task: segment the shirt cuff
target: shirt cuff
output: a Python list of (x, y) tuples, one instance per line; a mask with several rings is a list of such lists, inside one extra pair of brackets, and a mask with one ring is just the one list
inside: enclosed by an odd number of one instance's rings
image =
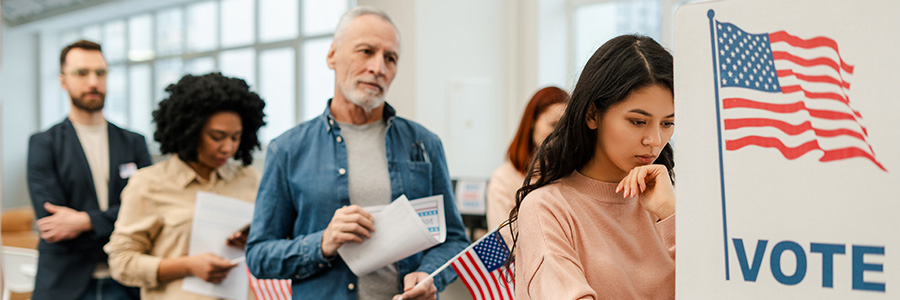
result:
[(161, 257), (147, 255), (136, 264), (140, 273), (147, 276), (142, 276), (143, 286), (151, 288), (159, 285), (158, 274), (159, 266), (162, 260)]

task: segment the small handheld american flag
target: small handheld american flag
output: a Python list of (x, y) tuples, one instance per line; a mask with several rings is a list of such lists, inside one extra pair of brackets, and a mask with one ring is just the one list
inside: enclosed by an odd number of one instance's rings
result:
[(515, 299), (513, 272), (504, 266), (509, 254), (509, 250), (499, 231), (495, 230), (481, 238), (461, 253), (452, 261), (451, 265), (468, 288), (473, 299)]
[(420, 284), (437, 275), (451, 265), (472, 294), (472, 299), (480, 300), (493, 299), (515, 299), (514, 265), (512, 271), (504, 266), (509, 254), (509, 250), (497, 228), (483, 236), (429, 275), (425, 280), (420, 281)]

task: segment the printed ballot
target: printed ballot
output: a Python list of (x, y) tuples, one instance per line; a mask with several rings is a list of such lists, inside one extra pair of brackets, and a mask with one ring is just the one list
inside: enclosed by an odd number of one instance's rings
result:
[(365, 209), (373, 214), (375, 229), (370, 238), (361, 243), (348, 243), (343, 245), (338, 249), (338, 253), (355, 275), (361, 276), (438, 244), (443, 243), (446, 238), (446, 222), (443, 201), (443, 194), (409, 201), (404, 194), (388, 205), (367, 207)]
[(197, 277), (189, 276), (183, 280), (182, 289), (191, 292), (226, 299), (247, 299), (249, 284), (246, 268), (246, 264), (242, 263), (244, 253), (244, 249), (228, 246), (225, 241), (235, 232), (242, 229), (242, 226), (251, 222), (254, 208), (253, 204), (232, 198), (205, 192), (197, 192), (196, 203), (189, 245), (189, 256), (210, 252), (235, 263), (242, 262), (230, 270), (225, 280), (217, 284), (207, 282)]

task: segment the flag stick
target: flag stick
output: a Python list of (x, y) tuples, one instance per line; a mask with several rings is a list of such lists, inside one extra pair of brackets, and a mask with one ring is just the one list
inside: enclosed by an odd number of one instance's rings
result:
[(416, 284), (413, 288), (414, 289), (418, 287), (423, 284), (423, 282), (427, 281), (428, 279), (432, 279), (438, 274), (449, 266), (460, 256), (464, 253), (468, 251), (480, 242), (487, 237), (491, 236), (501, 228), (504, 227), (505, 223), (499, 227), (494, 229), (488, 233), (479, 238), (478, 240), (471, 244), (459, 253), (449, 260), (443, 265), (434, 271), (427, 277)]

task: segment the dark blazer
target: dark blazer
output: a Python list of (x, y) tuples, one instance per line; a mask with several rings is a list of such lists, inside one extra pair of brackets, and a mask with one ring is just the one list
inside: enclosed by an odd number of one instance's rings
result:
[(38, 246), (39, 256), (35, 287), (32, 298), (36, 300), (53, 300), (76, 299), (85, 292), (97, 263), (108, 259), (102, 248), (108, 241), (118, 214), (120, 202), (120, 193), (127, 183), (127, 178), (120, 177), (120, 167), (132, 163), (141, 168), (151, 164), (149, 153), (143, 136), (120, 128), (108, 121), (109, 157), (109, 205), (107, 211), (100, 211), (90, 167), (72, 123), (67, 119), (46, 131), (32, 135), (29, 144), (27, 167), (28, 187), (37, 219), (50, 215), (43, 207), (45, 202), (87, 212), (90, 217), (93, 229), (73, 239), (51, 243), (41, 239)]

